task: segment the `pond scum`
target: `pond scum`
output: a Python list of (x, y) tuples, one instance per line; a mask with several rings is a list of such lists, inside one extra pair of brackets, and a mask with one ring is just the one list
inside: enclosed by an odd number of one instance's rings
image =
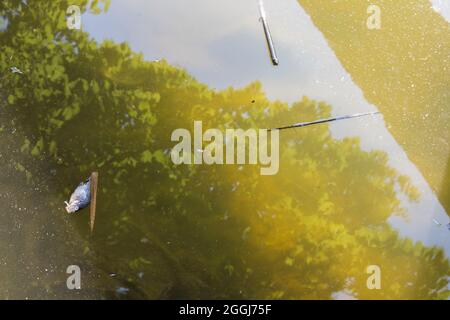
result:
[[(334, 139), (326, 125), (284, 131), (280, 139), (280, 169), (275, 176), (261, 176), (256, 166), (177, 166), (170, 161), (171, 133), (177, 128), (189, 128), (195, 120), (202, 121), (204, 128), (274, 128), (297, 119), (308, 121), (330, 117), (331, 106), (305, 98), (292, 104), (268, 101), (258, 81), (239, 89), (213, 90), (198, 82), (186, 72), (165, 62), (148, 62), (125, 45), (108, 41), (98, 44), (83, 32), (66, 29), (65, 9), (70, 1), (31, 1), (26, 3), (4, 0), (0, 4), (0, 15), (9, 22), (0, 33), (0, 107), (5, 116), (0, 119), (1, 141), (10, 141), (16, 152), (5, 154), (9, 168), (25, 177), (11, 182), (11, 186), (49, 189), (37, 195), (40, 206), (29, 204), (36, 217), (23, 234), (27, 246), (22, 248), (29, 259), (9, 263), (6, 274), (15, 274), (31, 265), (43, 266), (51, 262), (56, 270), (65, 270), (68, 265), (82, 260), (88, 270), (106, 275), (86, 278), (79, 294), (98, 298), (108, 296), (105, 292), (120, 276), (129, 290), (121, 291), (125, 297), (154, 298), (242, 298), (329, 299), (343, 290), (355, 298), (448, 299), (449, 263), (442, 249), (400, 237), (387, 221), (390, 216), (409, 214), (400, 205), (400, 196), (415, 202), (421, 195), (408, 179), (389, 166), (387, 154), (379, 151), (362, 151), (357, 138)], [(88, 174), (97, 167), (102, 177), (94, 237), (85, 232), (87, 218), (67, 220), (60, 206), (74, 182)], [(0, 284), (3, 297), (23, 297), (14, 287), (25, 289), (33, 297), (57, 297), (73, 294), (62, 289), (66, 279), (55, 274), (24, 283), (13, 277)], [(383, 273), (382, 290), (369, 290), (366, 286), (366, 266), (380, 265)], [(39, 242), (32, 231), (49, 229), (53, 223), (54, 238), (44, 232)], [(3, 206), (2, 215), (20, 217), (12, 206)], [(83, 10), (99, 11), (99, 7), (86, 8), (86, 1), (79, 1)], [(11, 66), (15, 66), (24, 73), (10, 73)], [(12, 126), (22, 133), (12, 136)], [(3, 243), (0, 249), (9, 253)]]

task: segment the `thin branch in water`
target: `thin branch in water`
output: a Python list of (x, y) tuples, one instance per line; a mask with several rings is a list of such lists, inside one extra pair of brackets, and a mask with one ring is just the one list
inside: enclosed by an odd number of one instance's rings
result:
[(98, 183), (98, 172), (94, 172), (91, 174), (90, 181), (90, 191), (91, 195), (90, 208), (90, 227), (91, 233), (93, 232), (95, 220), (96, 208), (96, 202)]
[(365, 116), (373, 116), (381, 113), (379, 112), (370, 112), (368, 113), (359, 113), (351, 115), (342, 116), (331, 118), (323, 119), (307, 122), (303, 122), (297, 123), (287, 126), (277, 128), (269, 129), (270, 130), (281, 130), (295, 128), (308, 126), (318, 124), (331, 122), (336, 121), (349, 119), (353, 118), (357, 118)]
[(278, 66), (279, 62), (275, 49), (268, 23), (264, 7), (262, 0), (259, 0), (260, 21), (262, 23), (268, 47), (273, 65)]

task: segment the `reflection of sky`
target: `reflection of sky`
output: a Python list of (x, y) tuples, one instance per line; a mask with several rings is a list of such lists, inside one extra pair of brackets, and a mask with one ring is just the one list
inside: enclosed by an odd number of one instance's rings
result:
[(8, 21), (4, 18), (0, 17), (0, 31), (2, 31), (6, 30), (6, 29), (8, 25)]
[(450, 22), (450, 1), (448, 0), (431, 0), (433, 9), (439, 13), (449, 22)]
[[(305, 95), (331, 104), (336, 115), (377, 110), (375, 106), (369, 105), (361, 91), (341, 65), (319, 30), (315, 28), (311, 20), (295, 0), (265, 0), (266, 11), (280, 62), (278, 68), (271, 65), (258, 13), (257, 1), (228, 0), (224, 1), (198, 0), (185, 1), (181, 0), (112, 0), (109, 13), (97, 16), (83, 15), (83, 28), (98, 40), (112, 39), (118, 42), (127, 41), (134, 51), (141, 51), (148, 60), (164, 58), (171, 64), (185, 68), (200, 81), (206, 83), (213, 88), (222, 89), (230, 86), (241, 87), (255, 80), (260, 80), (269, 98), (292, 102)], [(450, 233), (445, 226), (450, 220), (421, 175), (387, 130), (381, 117), (345, 121), (331, 125), (334, 137), (360, 136), (364, 149), (381, 149), (389, 153), (391, 165), (411, 177), (415, 185), (421, 189), (422, 198), (419, 203), (413, 204), (403, 201), (410, 214), (408, 221), (397, 217), (390, 218), (390, 223), (404, 235), (428, 244), (442, 245), (450, 256), (450, 247), (448, 240)], [(434, 8), (448, 19), (450, 15), (450, 0), (433, 0)], [(434, 224), (433, 217), (444, 225), (439, 227)], [(297, 122), (303, 119), (292, 119)]]

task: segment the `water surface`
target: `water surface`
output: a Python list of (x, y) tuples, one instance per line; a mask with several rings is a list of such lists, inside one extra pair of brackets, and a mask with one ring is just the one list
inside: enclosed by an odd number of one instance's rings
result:
[[(447, 223), (448, 183), (443, 163), (448, 163), (448, 69), (444, 68), (449, 54), (448, 22), (426, 1), (404, 2), (405, 12), (387, 5), (385, 25), (375, 37), (388, 37), (399, 46), (386, 46), (382, 52), (371, 50), (373, 34), (364, 29), (366, 13), (360, 1), (264, 1), (281, 66), (271, 66), (255, 1), (191, 1), (188, 7), (184, 1), (112, 1), (106, 13), (85, 12), (82, 17), (83, 31), (67, 30), (65, 23), (66, 0), (19, 5), (10, 0), (0, 4), (0, 14), (5, 17), (0, 39), (1, 156), (2, 160), (0, 249), (2, 253), (0, 295), (4, 298), (233, 298), (334, 299), (349, 298), (448, 299), (449, 251)], [(384, 116), (359, 119), (282, 132), (280, 142), (280, 172), (274, 176), (261, 176), (256, 166), (174, 166), (169, 158), (171, 132), (178, 128), (192, 129), (194, 119), (203, 121), (205, 128), (265, 128), (336, 115), (381, 110)], [(64, 212), (64, 204), (75, 186), (96, 169), (101, 174), (95, 234), (89, 234), (87, 209), (74, 216)], [(421, 68), (406, 63), (418, 51), (404, 47), (418, 36), (417, 30), (435, 35), (421, 46), (425, 59)], [(66, 267), (74, 263), (83, 270), (82, 291), (66, 290)], [(368, 290), (366, 266), (379, 265), (382, 271), (382, 290)], [(390, 20), (403, 19), (409, 24), (409, 12), (431, 23), (391, 30)], [(396, 76), (386, 70), (370, 72), (380, 66), (397, 67)], [(420, 89), (402, 90), (411, 78)], [(439, 143), (429, 153), (430, 140)], [(10, 73), (12, 65), (24, 73)], [(427, 128), (418, 136), (415, 128)]]

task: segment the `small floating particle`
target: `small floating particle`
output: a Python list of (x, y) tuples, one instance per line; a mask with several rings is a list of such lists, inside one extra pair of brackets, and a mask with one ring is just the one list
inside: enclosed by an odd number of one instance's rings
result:
[(10, 68), (11, 72), (14, 73), (23, 74), (23, 72), (19, 69), (16, 67), (14, 66)]
[(129, 289), (124, 287), (120, 287), (116, 289), (116, 293), (124, 295), (128, 293), (129, 291)]
[(438, 220), (434, 219), (432, 219), (434, 223), (438, 226), (441, 226), (442, 225)]

